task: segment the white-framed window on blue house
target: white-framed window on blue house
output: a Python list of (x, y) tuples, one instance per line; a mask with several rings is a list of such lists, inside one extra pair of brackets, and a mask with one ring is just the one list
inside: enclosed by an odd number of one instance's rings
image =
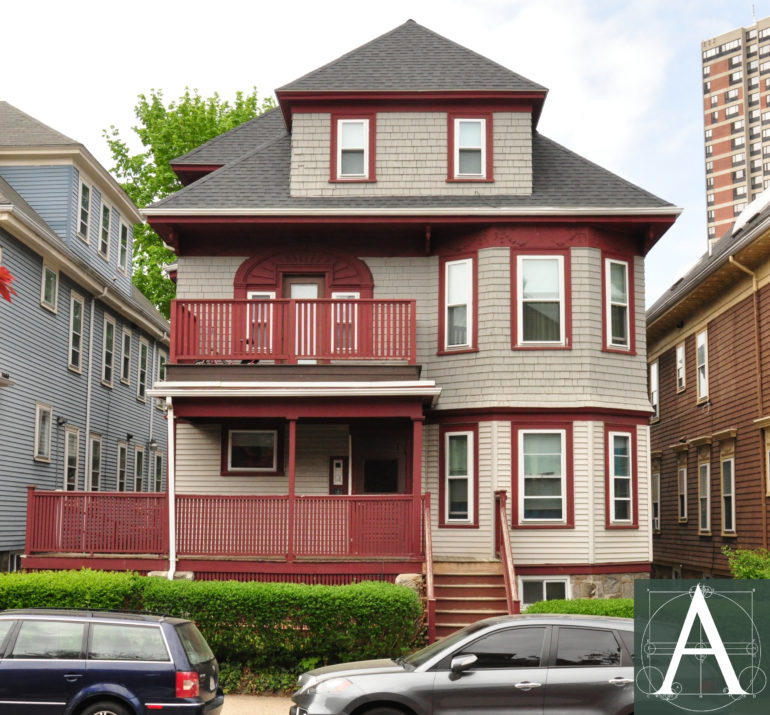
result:
[(137, 445), (135, 447), (134, 478), (134, 492), (142, 492), (144, 488), (144, 481), (145, 469), (144, 460), (145, 452), (144, 447)]
[(91, 434), (90, 438), (89, 455), (90, 464), (89, 467), (89, 478), (88, 489), (92, 491), (99, 491), (101, 488), (102, 464), (102, 440), (100, 435), (95, 434)]
[(58, 300), (58, 283), (59, 285), (58, 271), (43, 262), (41, 285), (41, 291), (40, 300), (41, 306), (55, 313), (57, 312)]
[(52, 416), (53, 408), (49, 405), (40, 402), (36, 403), (34, 445), (33, 457), (35, 461), (50, 462), (51, 458), (51, 446)]
[[(166, 368), (168, 359), (167, 354), (164, 350), (157, 349), (157, 382), (164, 382), (166, 378)], [(166, 399), (161, 397), (155, 399), (155, 405), (157, 409), (164, 410), (166, 409)]]
[(117, 457), (116, 484), (116, 490), (120, 492), (126, 491), (127, 467), (127, 455), (128, 447), (126, 442), (118, 442)]
[(79, 442), (80, 432), (78, 428), (68, 425), (65, 430), (64, 461), (64, 487), (65, 491), (75, 491), (78, 489), (79, 455)]
[(163, 470), (163, 456), (161, 452), (156, 450), (154, 461), (155, 466), (154, 471), (154, 491), (158, 492), (162, 492)]
[(110, 228), (111, 212), (109, 207), (103, 203), (102, 208), (101, 223), (100, 227), (99, 238), (98, 251), (101, 257), (108, 261), (109, 261), (110, 249)]
[(72, 291), (71, 298), (70, 308), (69, 357), (69, 361), (68, 365), (70, 369), (77, 372), (81, 372), (82, 368), (83, 329), (84, 319), (84, 301), (83, 297)]
[(120, 380), (125, 384), (130, 384), (131, 353), (132, 333), (127, 327), (124, 326), (122, 336), (121, 368), (120, 375)]
[(78, 206), (78, 226), (77, 233), (79, 237), (87, 243), (89, 242), (90, 212), (91, 212), (91, 188), (85, 182), (81, 181), (80, 186)]
[(119, 239), (119, 244), (118, 267), (122, 273), (127, 274), (128, 268), (129, 228), (128, 230), (128, 225), (121, 220), (120, 222)]
[(112, 387), (113, 383), (115, 343), (115, 332), (116, 328), (114, 319), (106, 315), (104, 316), (103, 339), (102, 380), (102, 384), (106, 386)]
[(140, 337), (139, 352), (139, 358), (137, 368), (137, 399), (143, 402), (146, 401), (146, 389), (148, 369), (149, 359), (149, 345), (146, 339)]

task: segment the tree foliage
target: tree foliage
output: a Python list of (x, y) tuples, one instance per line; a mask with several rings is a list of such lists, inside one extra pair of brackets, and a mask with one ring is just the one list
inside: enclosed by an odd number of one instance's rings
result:
[[(208, 98), (201, 97), (197, 91), (187, 88), (182, 96), (166, 105), (162, 91), (152, 89), (149, 95), (140, 94), (134, 109), (138, 124), (132, 128), (145, 148), (141, 153), (133, 153), (114, 125), (103, 132), (110, 149), (114, 163), (113, 171), (126, 192), (138, 206), (144, 207), (179, 190), (182, 186), (170, 166), (171, 161), (211, 139), (272, 108), (275, 104), (271, 96), (259, 103), (256, 87), (249, 93), (237, 92), (232, 103), (223, 99), (216, 93)], [(165, 315), (169, 317), (170, 301), (175, 295), (175, 285), (162, 273), (162, 264), (175, 261), (175, 255), (166, 248), (158, 235), (147, 225), (136, 225), (134, 229), (133, 258), (133, 282)]]

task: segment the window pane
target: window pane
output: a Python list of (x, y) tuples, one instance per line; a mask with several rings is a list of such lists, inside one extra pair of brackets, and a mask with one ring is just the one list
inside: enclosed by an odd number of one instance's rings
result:
[(56, 296), (56, 282), (57, 274), (49, 269), (46, 268), (45, 275), (44, 302), (49, 305), (54, 305)]
[(21, 626), (11, 657), (17, 659), (79, 659), (81, 656), (84, 624), (80, 623), (24, 621)]
[(230, 431), (231, 448), (230, 463), (233, 469), (275, 469), (275, 451), (276, 433), (271, 431), (263, 432)]
[(616, 499), (627, 499), (631, 497), (630, 486), (630, 479), (626, 478), (617, 478), (613, 480), (614, 495)]
[(481, 149), (459, 149), (459, 174), (481, 174), (482, 168), (482, 164)]
[(616, 666), (620, 664), (620, 647), (615, 637), (611, 632), (596, 629), (560, 628), (559, 632), (556, 665), (561, 666)]
[(160, 629), (153, 627), (142, 627), (122, 626), (107, 624), (93, 624), (88, 658), (92, 660), (147, 661), (169, 661), (169, 656)]
[(446, 300), (448, 305), (467, 304), (470, 299), (471, 269), (471, 265), (470, 261), (447, 263), (447, 275)]
[(449, 495), (449, 519), (468, 519), (468, 479), (452, 479), (448, 481)]
[(614, 519), (618, 521), (624, 520), (628, 521), (631, 519), (630, 508), (630, 502), (626, 500), (616, 500), (614, 503)]
[(627, 322), (627, 307), (623, 305), (613, 305), (611, 308), (611, 328), (612, 334), (611, 338), (613, 344), (627, 344), (628, 339)]
[(463, 649), (462, 654), (470, 653), (475, 654), (478, 660), (473, 669), (528, 667), (539, 667), (541, 658), (544, 632), (545, 628), (526, 628), (522, 627), (498, 631), (480, 639)]
[(559, 263), (558, 259), (545, 259), (527, 259), (522, 261), (522, 298), (527, 299), (560, 299)]
[(562, 519), (562, 503), (561, 499), (549, 498), (525, 498), (524, 511), (524, 515), (526, 519)]
[(346, 175), (360, 175), (364, 174), (364, 150), (351, 150), (343, 150), (341, 154), (341, 174)]
[(539, 342), (552, 341), (557, 341), (561, 340), (560, 319), (560, 303), (556, 302), (547, 303), (541, 302), (527, 302), (522, 305), (522, 340), (527, 341)]
[(626, 269), (625, 265), (610, 262), (611, 301), (616, 302), (627, 303), (627, 286)]
[(481, 122), (475, 121), (461, 121), (459, 124), (459, 147), (480, 147), (482, 139), (481, 126)]
[(449, 307), (448, 312), (447, 341), (447, 345), (464, 345), (468, 344), (467, 337), (467, 305), (459, 305), (461, 306)]
[(525, 492), (528, 497), (543, 496), (561, 496), (561, 479), (549, 477), (527, 477), (525, 480)]
[(561, 599), (566, 599), (566, 583), (559, 581), (545, 582), (545, 590), (546, 600)]
[(726, 493), (732, 494), (733, 489), (732, 486), (732, 461), (722, 461), (723, 485), (723, 492)]
[(551, 475), (561, 475), (561, 452), (562, 438), (561, 434), (541, 433), (529, 433), (523, 435), (524, 465), (526, 475), (546, 474)]
[(614, 454), (614, 474), (617, 476), (630, 476), (630, 437), (616, 436), (613, 438)]
[(352, 148), (361, 149), (364, 147), (364, 126), (363, 122), (345, 122), (341, 124), (341, 147), (344, 149)]
[(522, 595), (523, 603), (530, 604), (543, 600), (543, 582), (539, 581), (523, 581), (522, 586)]
[(468, 465), (468, 435), (449, 435), (448, 440), (449, 463), (448, 470), (449, 476), (465, 476), (469, 474)]

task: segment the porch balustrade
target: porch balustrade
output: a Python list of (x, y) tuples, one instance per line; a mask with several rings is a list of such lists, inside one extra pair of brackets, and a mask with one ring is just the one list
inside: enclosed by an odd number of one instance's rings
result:
[(414, 300), (328, 299), (311, 300), (280, 299), (276, 300), (173, 300), (171, 307), (171, 329), (170, 360), (171, 364), (207, 361), (272, 361), (290, 364), (308, 360), (368, 360), (416, 363), (416, 309)]
[[(410, 495), (364, 496), (294, 496), (294, 524), (289, 523), (289, 496), (176, 495), (176, 525), (177, 553), (178, 557), (249, 557), (318, 559), (340, 557), (380, 558), (420, 556), (423, 545), (414, 543), (414, 517), (421, 501)], [(29, 488), (28, 493), (26, 550), (28, 554), (42, 553), (139, 554), (164, 556), (168, 554), (168, 502), (165, 494), (74, 492), (45, 492)]]

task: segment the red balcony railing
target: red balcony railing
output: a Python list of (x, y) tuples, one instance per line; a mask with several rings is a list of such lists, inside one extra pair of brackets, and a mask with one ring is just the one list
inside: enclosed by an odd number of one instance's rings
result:
[(416, 362), (416, 325), (414, 300), (287, 300), (173, 300), (171, 308), (171, 346), (170, 363), (229, 360), (242, 361), (267, 360), (294, 364), (302, 360), (366, 360)]

